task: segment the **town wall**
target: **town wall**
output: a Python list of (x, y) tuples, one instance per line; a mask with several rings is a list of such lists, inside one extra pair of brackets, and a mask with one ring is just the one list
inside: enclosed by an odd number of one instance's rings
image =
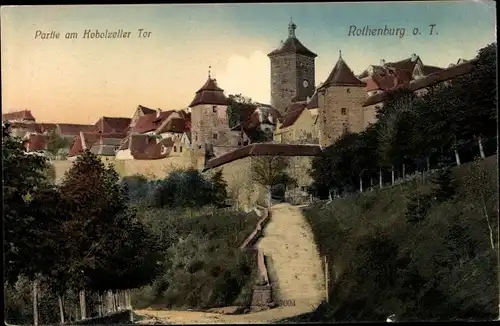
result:
[[(267, 206), (268, 193), (266, 188), (253, 182), (251, 172), (252, 159), (258, 159), (259, 155), (252, 157), (248, 157), (230, 162), (214, 169), (214, 171), (222, 169), (223, 177), (228, 184), (228, 192), (233, 199), (236, 200), (241, 208), (251, 208), (256, 204), (263, 206)], [(292, 177), (296, 179), (299, 187), (304, 186), (308, 186), (313, 182), (308, 172), (311, 166), (312, 157), (298, 156), (286, 157), (290, 160), (290, 164), (286, 172)]]
[[(187, 168), (196, 166), (197, 169), (202, 169), (204, 162), (204, 158), (191, 156), (190, 154), (186, 153), (186, 155), (170, 157), (156, 160), (111, 160), (107, 161), (103, 160), (104, 164), (113, 164), (115, 169), (120, 177), (136, 175), (137, 174), (143, 175), (150, 179), (157, 178), (162, 178), (172, 171), (181, 168)], [(70, 169), (74, 161), (64, 160), (56, 160), (51, 162), (55, 170), (55, 181), (59, 182), (67, 171)]]

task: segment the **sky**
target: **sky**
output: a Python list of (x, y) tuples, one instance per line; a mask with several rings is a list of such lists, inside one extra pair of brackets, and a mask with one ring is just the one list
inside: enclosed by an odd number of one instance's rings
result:
[[(418, 53), (424, 64), (445, 67), (461, 58), (469, 59), (475, 57), (479, 49), (496, 40), (495, 2), (491, 1), (430, 1), (422, 2), (295, 3), (201, 4), (54, 6), (1, 6), (1, 48), (2, 112), (30, 109), (38, 122), (94, 123), (102, 116), (131, 117), (137, 105), (163, 109), (186, 109), (195, 93), (207, 80), (209, 70), (226, 94), (242, 94), (259, 102), (270, 103), (270, 62), (267, 54), (278, 47), (288, 36), (288, 25), (291, 19), (297, 25), (296, 36), (307, 48), (316, 53), (316, 85), (325, 80), (342, 52), (342, 57), (355, 73), (360, 73), (371, 64), (379, 64), (381, 59), (390, 62), (410, 57), (412, 53)], [(349, 31), (362, 28), (367, 25), (372, 28), (405, 28), (404, 37), (386, 35), (349, 35)], [(83, 38), (85, 30), (130, 32), (129, 38), (113, 39), (95, 39)], [(59, 39), (42, 39), (40, 33), (46, 35), (59, 33)], [(150, 33), (148, 37), (139, 37), (139, 29)], [(66, 33), (78, 33), (78, 38), (66, 38)], [(430, 24), (436, 24), (431, 36)], [(414, 28), (418, 28), (419, 34), (413, 35)]]

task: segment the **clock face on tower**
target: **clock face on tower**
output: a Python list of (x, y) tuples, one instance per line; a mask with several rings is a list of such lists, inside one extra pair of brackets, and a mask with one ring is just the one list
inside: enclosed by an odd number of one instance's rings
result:
[(307, 80), (305, 80), (303, 81), (303, 85), (306, 89), (307, 88), (309, 84)]

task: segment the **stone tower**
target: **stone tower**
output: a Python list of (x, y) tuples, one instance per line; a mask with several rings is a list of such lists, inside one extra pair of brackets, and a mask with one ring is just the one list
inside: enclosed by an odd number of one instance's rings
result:
[(340, 54), (339, 59), (325, 82), (318, 89), (318, 107), (319, 129), (319, 138), (320, 146), (325, 147), (333, 144), (337, 138), (347, 131), (354, 132), (360, 132), (364, 130), (365, 126), (364, 111), (363, 104), (366, 99), (365, 83), (359, 80), (345, 62)]
[(211, 78), (210, 73), (208, 78), (204, 85), (197, 91), (194, 98), (189, 106), (191, 109), (191, 138), (192, 150), (199, 153), (205, 152), (205, 148), (215, 143), (230, 131), (226, 110), (228, 102), (223, 90), (217, 84), (216, 80)]
[(271, 62), (271, 103), (282, 115), (291, 103), (298, 101), (303, 101), (312, 96), (315, 90), (315, 59), (317, 55), (306, 48), (295, 36), (296, 25), (291, 21), (288, 28), (288, 38), (279, 48), (269, 53), (268, 56)]

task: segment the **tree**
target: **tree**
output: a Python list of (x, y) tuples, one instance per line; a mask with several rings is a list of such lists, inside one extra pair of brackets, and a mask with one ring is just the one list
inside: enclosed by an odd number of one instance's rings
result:
[(251, 166), (251, 177), (253, 181), (262, 186), (267, 190), (268, 196), (268, 207), (270, 210), (271, 204), (271, 187), (276, 184), (279, 179), (278, 178), (286, 169), (289, 165), (289, 161), (286, 157), (280, 156), (258, 156), (252, 157)]
[(227, 187), (228, 185), (226, 181), (224, 180), (223, 175), (223, 170), (221, 169), (217, 171), (211, 176), (211, 180), (214, 190), (214, 196), (215, 204), (219, 206), (223, 205), (225, 201), (228, 197)]
[[(7, 283), (14, 284), (19, 276), (26, 276), (29, 280), (33, 281), (35, 298), (37, 293), (37, 282), (42, 274), (47, 273), (50, 267), (50, 259), (53, 247), (50, 230), (54, 225), (52, 213), (58, 208), (57, 204), (53, 200), (54, 190), (46, 176), (48, 165), (46, 158), (36, 153), (27, 153), (24, 148), (21, 139), (11, 136), (9, 124), (2, 124), (2, 166), (3, 180), (2, 184), (3, 196), (3, 221), (5, 230), (4, 235), (5, 275)], [(37, 306), (35, 302), (34, 307), (34, 324), (38, 322)]]
[(438, 202), (444, 202), (454, 197), (456, 193), (456, 191), (452, 174), (451, 167), (447, 166), (444, 166), (436, 171), (436, 175), (430, 180), (434, 185), (433, 191), (433, 195)]
[(68, 140), (68, 139), (65, 138), (61, 136), (55, 131), (51, 131), (49, 134), (47, 145), (47, 151), (55, 156), (59, 154), (59, 150), (62, 149), (68, 148), (70, 144)]
[(253, 110), (255, 110), (255, 106), (250, 98), (244, 96), (240, 94), (234, 95), (228, 95), (227, 117), (228, 116), (229, 127), (232, 128), (241, 123), (248, 117)]
[(453, 95), (457, 100), (456, 110), (460, 112), (459, 119), (464, 132), (468, 137), (472, 137), (478, 142), (480, 157), (485, 158), (483, 146), (483, 139), (487, 137), (495, 137), (497, 132), (496, 115), (497, 96), (496, 95), (497, 84), (496, 75), (496, 66), (497, 54), (496, 43), (493, 43), (479, 50), (478, 54), (474, 63), (474, 68), (471, 73), (463, 76), (453, 81), (452, 86)]
[(403, 89), (391, 93), (390, 98), (377, 115), (378, 119), (378, 130), (379, 156), (381, 160), (381, 167), (391, 167), (392, 181), (394, 185), (395, 177), (395, 166), (399, 166), (405, 164), (409, 153), (407, 146), (409, 136), (411, 135), (408, 123), (411, 114), (414, 110), (414, 105), (415, 97), (413, 93)]
[(61, 192), (69, 204), (69, 212), (67, 217), (60, 226), (66, 243), (61, 246), (60, 253), (66, 263), (61, 267), (59, 274), (66, 276), (70, 285), (80, 291), (82, 316), (84, 319), (86, 310), (84, 290), (94, 281), (88, 277), (92, 275), (91, 271), (101, 264), (100, 257), (107, 257), (110, 248), (103, 245), (114, 239), (115, 243), (120, 243), (120, 231), (115, 227), (127, 209), (127, 197), (124, 188), (120, 185), (118, 175), (111, 164), (108, 168), (99, 160), (97, 156), (86, 150), (76, 161), (65, 175), (60, 186)]
[(201, 207), (213, 204), (217, 201), (216, 196), (221, 194), (214, 193), (211, 181), (205, 178), (200, 172), (195, 169), (190, 169), (186, 170), (182, 170), (174, 171), (168, 175), (168, 177), (160, 181), (158, 186), (154, 191), (153, 206), (158, 207), (191, 207), (189, 208)]

